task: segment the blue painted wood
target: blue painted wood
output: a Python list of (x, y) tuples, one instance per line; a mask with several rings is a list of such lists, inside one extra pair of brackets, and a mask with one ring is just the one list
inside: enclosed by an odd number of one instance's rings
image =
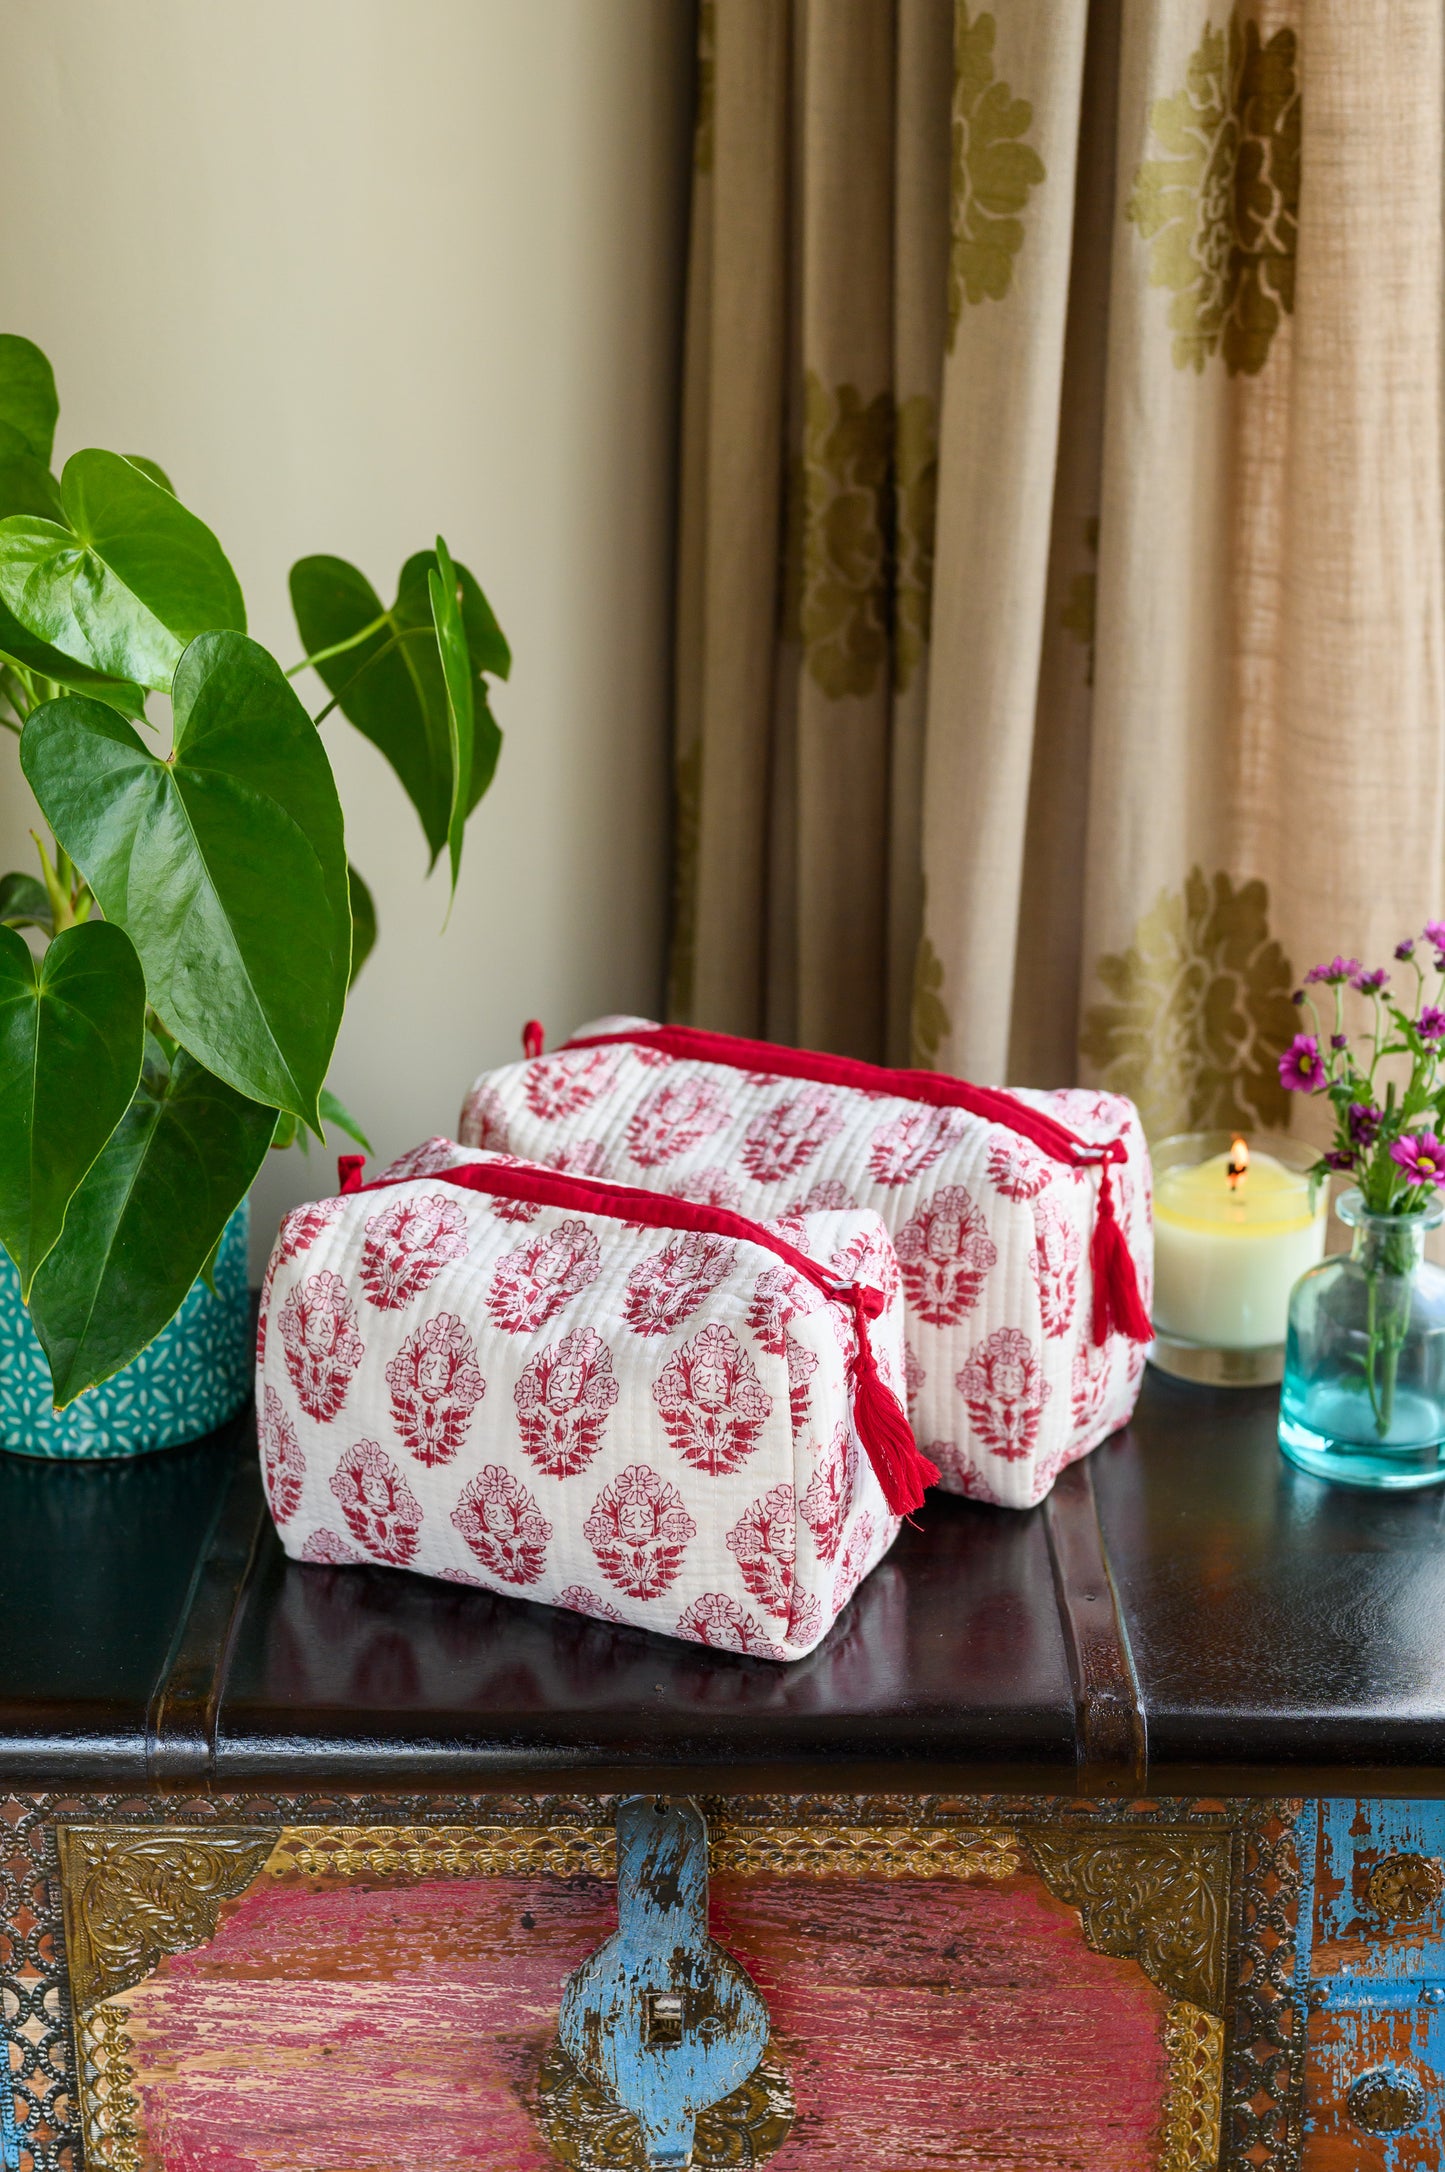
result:
[[(20, 2132), (16, 2118), (16, 2108), (12, 2077), (9, 2071), (0, 2072), (0, 2172), (20, 2172)], [(8, 2049), (0, 2044), (0, 2051), (5, 2051), (8, 2068)]]
[(619, 1930), (571, 1976), (564, 1990), (558, 2030), (562, 2046), (586, 2076), (608, 2088), (640, 2121), (651, 2166), (673, 2170), (690, 2166), (696, 2117), (747, 2079), (763, 2055), (769, 2032), (767, 2008), (748, 1975), (707, 1933), (707, 1825), (696, 1805), (686, 1799), (623, 1797), (617, 1815)]

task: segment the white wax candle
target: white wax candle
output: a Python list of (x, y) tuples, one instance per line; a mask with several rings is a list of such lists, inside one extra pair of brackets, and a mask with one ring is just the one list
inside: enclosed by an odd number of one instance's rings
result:
[(1307, 1177), (1261, 1149), (1251, 1153), (1246, 1172), (1231, 1182), (1231, 1150), (1195, 1164), (1160, 1171), (1156, 1182), (1154, 1324), (1165, 1333), (1217, 1348), (1258, 1349), (1285, 1341), (1289, 1293), (1297, 1278), (1323, 1256), (1328, 1204), (1323, 1184), (1312, 1207)]

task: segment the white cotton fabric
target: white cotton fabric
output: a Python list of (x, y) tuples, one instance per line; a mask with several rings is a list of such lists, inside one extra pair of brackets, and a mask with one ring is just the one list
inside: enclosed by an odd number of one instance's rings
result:
[[(1142, 1376), (1145, 1350), (1120, 1334), (1093, 1344), (1090, 1245), (1101, 1173), (1055, 1163), (1016, 1133), (979, 1117), (865, 1089), (818, 1084), (666, 1054), (654, 1048), (615, 1044), (567, 1049), (481, 1074), (466, 1099), (458, 1129), (464, 1142), (727, 1207), (756, 1218), (817, 1210), (871, 1209), (884, 1221), (900, 1261), (906, 1306), (908, 1408), (920, 1449), (939, 1466), (944, 1489), (997, 1505), (1026, 1509), (1046, 1496), (1061, 1469), (1091, 1450), (1132, 1416)], [(1110, 1171), (1114, 1200), (1147, 1310), (1152, 1280), (1152, 1206), (1147, 1148), (1134, 1105), (1121, 1096), (1072, 1089), (1014, 1094), (1090, 1143), (1124, 1139), (1128, 1160)], [(575, 1037), (656, 1029), (646, 1018), (606, 1017), (580, 1029)]]
[[(899, 1530), (856, 1432), (851, 1405), (852, 1308), (828, 1299), (762, 1243), (626, 1224), (610, 1216), (490, 1196), (438, 1181), (439, 1170), (491, 1158), (437, 1138), (386, 1171), (408, 1181), (299, 1208), (284, 1218), (263, 1289), (258, 1331), (257, 1404), (262, 1470), (270, 1508), (288, 1555), (306, 1562), (383, 1563), (769, 1659), (797, 1659), (818, 1643)], [(888, 1303), (869, 1331), (879, 1373), (903, 1395), (903, 1315), (896, 1261), (878, 1216), (850, 1210), (791, 1218), (778, 1234), (840, 1277), (884, 1290)]]

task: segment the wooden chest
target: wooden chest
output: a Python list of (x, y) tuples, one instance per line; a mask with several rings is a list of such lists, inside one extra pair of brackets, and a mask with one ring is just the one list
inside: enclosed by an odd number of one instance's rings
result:
[(265, 1524), (247, 1441), (218, 1438), (128, 1469), (56, 1470), (0, 1458), (0, 2163), (3, 2172), (345, 2172), (761, 2164), (868, 2172), (1173, 2172), (1439, 2168), (1445, 2051), (1445, 1708), (1439, 1504), (1333, 1494), (1278, 1460), (1269, 1399), (1188, 1393), (1151, 1378), (1137, 1423), (1026, 1517), (935, 1501), (815, 1655), (787, 1671), (400, 1574), (288, 1565)]

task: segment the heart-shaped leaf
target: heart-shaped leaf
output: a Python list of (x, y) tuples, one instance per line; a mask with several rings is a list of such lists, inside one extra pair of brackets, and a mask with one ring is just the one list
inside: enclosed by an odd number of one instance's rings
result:
[(349, 898), (352, 922), (352, 942), (348, 986), (353, 983), (375, 944), (377, 928), (374, 900), (367, 885), (354, 866), (348, 865)]
[(63, 521), (19, 515), (0, 521), (0, 603), (32, 636), (95, 671), (162, 691), (168, 689), (183, 647), (202, 632), (217, 629), (245, 631), (245, 609), (238, 582), (213, 533), (138, 465), (109, 451), (87, 450), (69, 459), (61, 477)]
[(40, 878), (24, 872), (12, 872), (0, 878), (0, 922), (11, 927), (34, 926), (49, 934), (53, 929), (53, 914), (48, 892)]
[(144, 1043), (145, 982), (134, 948), (121, 929), (99, 920), (68, 928), (55, 938), (38, 960), (13, 928), (0, 926), (0, 1240), (20, 1275), (22, 1297), (28, 1297), (34, 1274), (61, 1234), (70, 1198), (128, 1107), (139, 1077)]
[(171, 1067), (152, 1042), (138, 1092), (70, 1203), (63, 1232), (35, 1278), (28, 1310), (49, 1362), (57, 1409), (128, 1364), (172, 1320), (264, 1159), (276, 1121), (274, 1110), (247, 1100), (180, 1051)]
[[(344, 561), (327, 555), (300, 560), (291, 571), (291, 595), (298, 628), (309, 653), (320, 657), (315, 667), (343, 713), (388, 759), (420, 817), (433, 864), (448, 841), (453, 805), (454, 758), (446, 686), (431, 610), (428, 579), (437, 564), (434, 552), (422, 552), (409, 559), (402, 570), (396, 601), (388, 611), (362, 573)], [(486, 676), (507, 677), (511, 654), (489, 604), (468, 568), (458, 564), (454, 570), (472, 675), (475, 734), (465, 805), (469, 813), (493, 779), (502, 738), (487, 703)], [(340, 654), (322, 654), (344, 643)]]
[(0, 454), (12, 449), (30, 454), (45, 468), (49, 466), (58, 411), (58, 398), (51, 364), (39, 348), (18, 334), (0, 334)]
[(321, 738), (272, 657), (241, 634), (212, 632), (189, 645), (172, 686), (175, 744), (171, 760), (159, 760), (122, 719), (95, 701), (70, 695), (43, 705), (28, 719), (21, 741), (21, 764), (54, 833), (84, 875), (108, 919), (127, 930), (141, 958), (151, 1003), (180, 1043), (239, 1094), (293, 1112), (320, 1132), (319, 1100), (344, 1005), (352, 940), (341, 808)]
[(44, 462), (27, 452), (7, 452), (0, 445), (0, 518), (21, 515), (34, 516), (60, 522), (64, 518), (60, 486)]
[(448, 825), (451, 890), (454, 895), (460, 867), (472, 768), (474, 729), (473, 683), (456, 573), (444, 540), (439, 535), (436, 542), (437, 566), (428, 573), (428, 595), (441, 659), (447, 707), (452, 775)]
[(174, 486), (165, 470), (157, 463), (144, 456), (133, 454), (125, 456), (129, 463), (172, 495), (176, 495)]

